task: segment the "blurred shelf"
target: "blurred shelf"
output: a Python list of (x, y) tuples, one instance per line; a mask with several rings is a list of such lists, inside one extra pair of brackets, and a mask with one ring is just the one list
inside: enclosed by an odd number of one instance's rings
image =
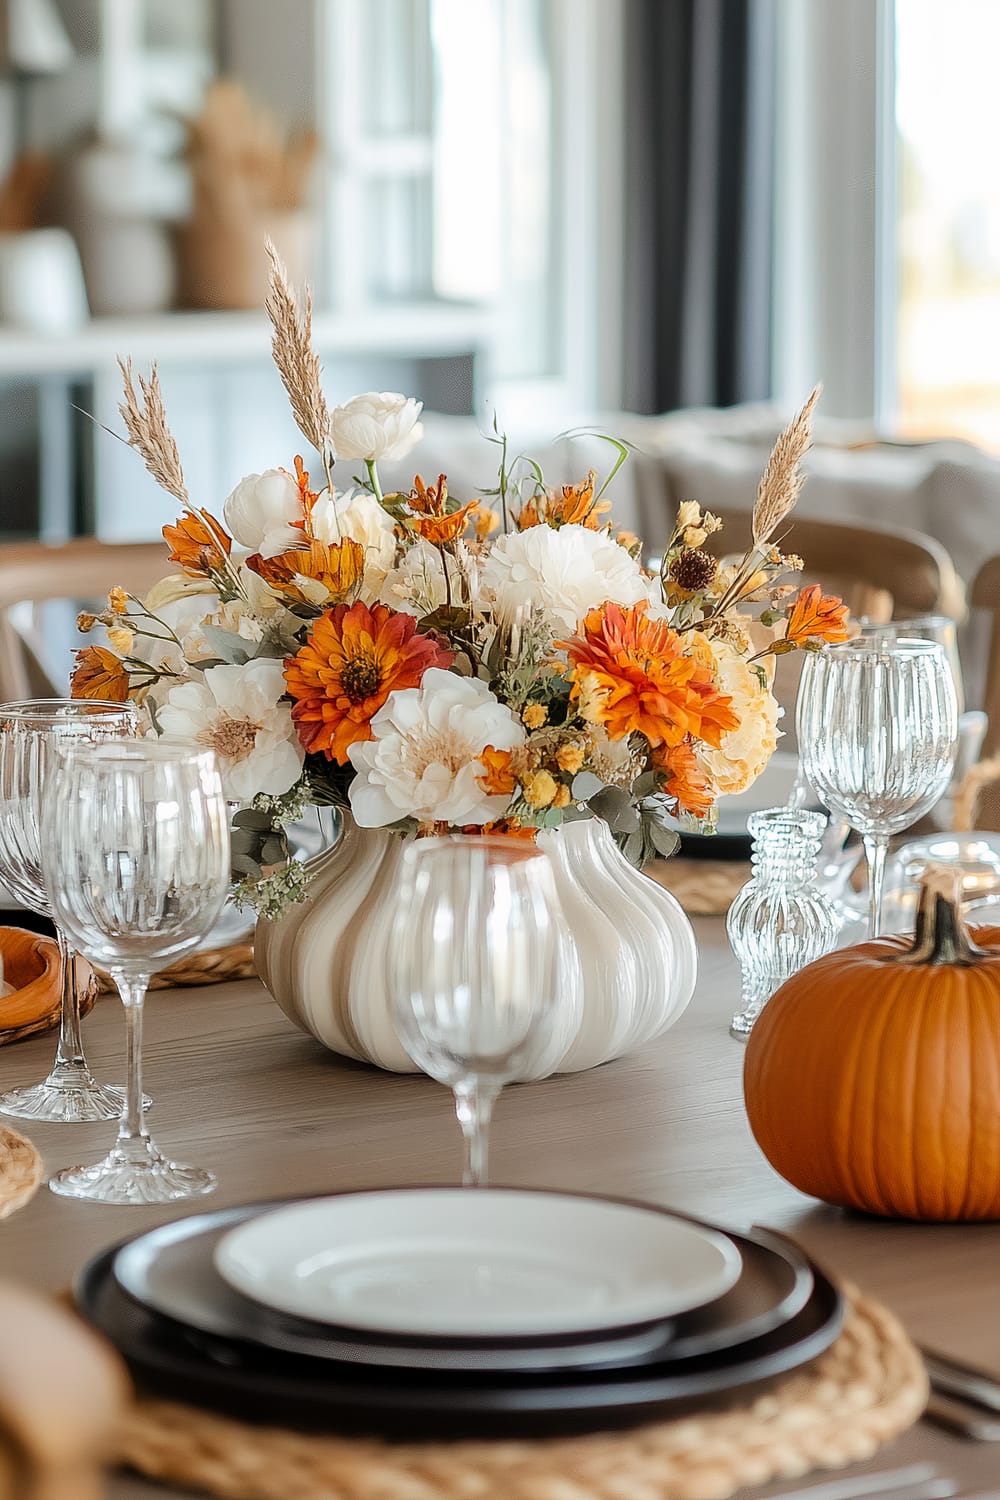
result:
[[(191, 311), (132, 318), (95, 318), (70, 335), (50, 336), (0, 328), (0, 378), (29, 380), (54, 375), (83, 377), (113, 369), (117, 355), (130, 356), (141, 367), (153, 360), (192, 367), (270, 357), (271, 328), (263, 312), (197, 312)], [(379, 354), (420, 359), (475, 354), (489, 343), (494, 325), (492, 313), (477, 305), (443, 303), (386, 304), (354, 313), (315, 313), (313, 326), (314, 344), (320, 356)]]

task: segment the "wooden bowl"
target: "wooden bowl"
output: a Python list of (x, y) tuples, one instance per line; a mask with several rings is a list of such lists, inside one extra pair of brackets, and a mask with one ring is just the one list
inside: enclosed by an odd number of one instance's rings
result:
[[(0, 953), (6, 982), (14, 987), (14, 992), (0, 999), (0, 1046), (52, 1028), (58, 1024), (61, 998), (61, 964), (56, 940), (20, 928), (0, 927)], [(85, 960), (78, 958), (77, 967), (81, 1012), (85, 1015), (92, 1007), (98, 994), (93, 970)]]

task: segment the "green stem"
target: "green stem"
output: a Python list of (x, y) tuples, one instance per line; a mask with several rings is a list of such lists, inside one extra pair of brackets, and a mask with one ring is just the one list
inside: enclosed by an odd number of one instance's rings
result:
[(372, 491), (379, 504), (383, 504), (384, 498), (377, 471), (376, 461), (373, 459), (368, 459), (366, 464)]

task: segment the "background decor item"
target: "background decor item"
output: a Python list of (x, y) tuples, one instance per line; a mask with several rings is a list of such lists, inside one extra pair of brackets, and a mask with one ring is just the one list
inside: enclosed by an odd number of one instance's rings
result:
[[(58, 1024), (61, 994), (61, 968), (56, 940), (20, 928), (0, 927), (0, 957), (4, 981), (10, 984), (12, 990), (0, 992), (0, 1046), (49, 1029)], [(85, 960), (78, 959), (77, 968), (80, 987), (80, 1011), (85, 1015), (93, 1006), (97, 992)]]
[(0, 233), (0, 323), (37, 333), (53, 336), (68, 334), (88, 319), (88, 303), (77, 245), (68, 231), (55, 226), (12, 233)]
[(802, 1191), (832, 1203), (886, 1216), (932, 1221), (974, 1221), (1000, 1219), (1000, 927), (979, 928), (971, 939), (959, 915), (960, 873), (936, 865), (924, 872), (915, 939), (885, 938), (826, 955), (787, 981), (767, 1005), (748, 1042), (744, 1079), (747, 1114), (758, 1144), (777, 1171)]
[[(627, 864), (605, 823), (596, 817), (542, 832), (538, 841), (552, 860), (558, 896), (576, 957), (568, 963), (564, 990), (547, 1029), (516, 1075), (521, 1080), (589, 1068), (642, 1046), (673, 1024), (691, 999), (696, 975), (696, 951), (691, 925), (672, 895)], [(384, 970), (385, 942), (397, 904), (404, 841), (383, 829), (360, 829), (347, 814), (340, 840), (313, 860), (308, 902), (291, 906), (277, 922), (260, 920), (254, 942), (258, 973), (288, 1017), (337, 1053), (401, 1073), (416, 1069), (397, 1036)]]
[(270, 115), (253, 104), (238, 82), (221, 78), (209, 88), (201, 114), (188, 122), (186, 157), (192, 180), (192, 210), (188, 220), (176, 228), (181, 302), (184, 306), (212, 308), (255, 308), (263, 305), (269, 266), (264, 244), (270, 236), (289, 269), (292, 281), (301, 284), (309, 275), (313, 244), (313, 219), (306, 202), (318, 139), (312, 131), (300, 131), (285, 138)]
[(745, 1040), (770, 996), (790, 976), (834, 947), (839, 925), (829, 898), (814, 885), (826, 821), (825, 815), (804, 808), (780, 807), (751, 814), (748, 825), (752, 841), (752, 876), (733, 901), (727, 917), (727, 931), (742, 974), (742, 1009), (733, 1019), (730, 1030), (735, 1037)]

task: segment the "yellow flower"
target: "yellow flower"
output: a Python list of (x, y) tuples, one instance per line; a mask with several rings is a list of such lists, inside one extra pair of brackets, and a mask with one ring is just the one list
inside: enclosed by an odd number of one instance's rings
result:
[(123, 657), (130, 655), (134, 645), (134, 633), (129, 629), (124, 627), (116, 626), (108, 629), (107, 634), (108, 641), (113, 650), (119, 655)]
[(555, 808), (563, 808), (570, 804), (571, 798), (570, 787), (564, 783), (558, 785), (555, 797), (553, 798), (552, 805)]
[(77, 629), (80, 633), (86, 633), (90, 631), (97, 621), (97, 617), (93, 613), (85, 612), (80, 612), (77, 617), (76, 623)]
[(702, 527), (689, 527), (685, 529), (683, 541), (688, 548), (696, 548), (701, 546), (707, 538), (708, 533), (706, 529)]
[(548, 710), (545, 705), (536, 703), (529, 703), (522, 712), (522, 721), (529, 730), (539, 729), (546, 723), (548, 716)]
[(584, 751), (578, 744), (569, 743), (559, 746), (556, 755), (556, 762), (561, 771), (571, 774), (575, 774), (581, 769), (584, 758)]
[(108, 601), (110, 609), (117, 614), (123, 614), (127, 612), (128, 602), (128, 596), (124, 588), (120, 586), (115, 586), (110, 589), (108, 596)]
[(543, 769), (536, 772), (524, 786), (524, 796), (529, 805), (537, 810), (551, 805), (558, 792), (558, 785), (551, 773)]
[(500, 524), (500, 514), (495, 510), (481, 504), (479, 510), (473, 519), (474, 533), (478, 540), (485, 540)]
[(617, 533), (615, 539), (616, 543), (627, 551), (631, 553), (638, 551), (641, 547), (641, 540), (634, 532), (627, 530), (622, 530)]
[(697, 527), (701, 522), (701, 508), (698, 502), (691, 500), (681, 502), (678, 510), (677, 529), (686, 529), (693, 526)]
[(732, 645), (722, 640), (709, 640), (697, 633), (692, 639), (692, 650), (700, 656), (704, 653), (713, 659), (717, 684), (727, 696), (738, 721), (737, 726), (723, 735), (717, 747), (705, 744), (697, 746), (695, 753), (699, 768), (708, 778), (717, 795), (733, 795), (747, 790), (766, 765), (775, 749), (778, 736), (778, 720), (782, 711), (769, 689), (762, 684), (758, 674)]
[(610, 689), (602, 684), (597, 672), (590, 671), (579, 675), (576, 681), (578, 692), (578, 713), (588, 723), (601, 723), (606, 701), (609, 696)]

